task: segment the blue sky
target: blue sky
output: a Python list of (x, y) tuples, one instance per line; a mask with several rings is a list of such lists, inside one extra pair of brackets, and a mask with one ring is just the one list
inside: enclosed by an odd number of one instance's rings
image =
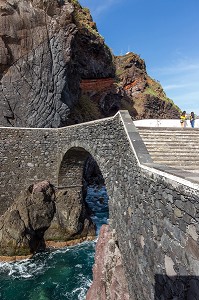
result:
[(145, 60), (148, 75), (160, 82), (168, 97), (172, 99), (180, 108), (188, 113), (193, 111), (199, 116), (199, 0), (79, 0), (81, 5), (90, 9), (93, 20), (97, 23), (98, 31), (105, 39), (106, 44), (110, 47), (115, 55), (122, 55), (129, 51), (139, 54), (141, 58)]

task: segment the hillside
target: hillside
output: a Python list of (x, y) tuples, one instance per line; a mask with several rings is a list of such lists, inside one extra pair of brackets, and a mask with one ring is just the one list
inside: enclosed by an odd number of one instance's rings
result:
[(144, 62), (137, 54), (129, 53), (124, 56), (114, 56), (98, 31), (88, 9), (83, 7), (75, 0), (61, 1), (51, 0), (47, 2), (40, 0), (16, 0), (8, 1), (0, 0), (0, 126), (36, 127), (60, 127), (113, 115), (120, 109), (128, 109), (133, 119), (148, 118), (174, 118), (179, 116), (179, 110), (165, 94), (160, 84), (148, 76)]

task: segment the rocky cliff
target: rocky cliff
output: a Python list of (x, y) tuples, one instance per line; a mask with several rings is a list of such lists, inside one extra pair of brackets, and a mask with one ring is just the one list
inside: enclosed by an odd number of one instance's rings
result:
[(120, 250), (118, 246), (117, 239), (114, 232), (111, 231), (108, 225), (103, 225), (101, 228), (99, 237), (96, 248), (95, 263), (93, 269), (93, 282), (90, 288), (87, 293), (86, 300), (112, 300), (116, 299), (121, 300), (129, 300), (128, 285), (125, 276)]
[(98, 32), (96, 25), (93, 21), (88, 9), (82, 8), (76, 0), (63, 1), (59, 0), (0, 0), (0, 126), (41, 127), (59, 127), (112, 115), (119, 109), (128, 109), (133, 118), (160, 117), (178, 117), (179, 110), (165, 95), (160, 85), (147, 75), (144, 61), (131, 52), (123, 57), (115, 57), (111, 52)]

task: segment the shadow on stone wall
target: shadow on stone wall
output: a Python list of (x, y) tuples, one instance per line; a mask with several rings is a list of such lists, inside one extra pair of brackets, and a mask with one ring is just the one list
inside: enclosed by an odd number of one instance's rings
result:
[(166, 300), (170, 299), (175, 300), (199, 300), (199, 276), (173, 276), (169, 277), (166, 275), (155, 274), (155, 295), (154, 300)]

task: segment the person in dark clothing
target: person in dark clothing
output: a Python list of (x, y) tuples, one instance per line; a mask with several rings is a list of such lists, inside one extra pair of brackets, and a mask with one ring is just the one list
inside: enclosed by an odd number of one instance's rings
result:
[(192, 128), (194, 128), (195, 118), (194, 112), (191, 112), (190, 117), (190, 123)]

